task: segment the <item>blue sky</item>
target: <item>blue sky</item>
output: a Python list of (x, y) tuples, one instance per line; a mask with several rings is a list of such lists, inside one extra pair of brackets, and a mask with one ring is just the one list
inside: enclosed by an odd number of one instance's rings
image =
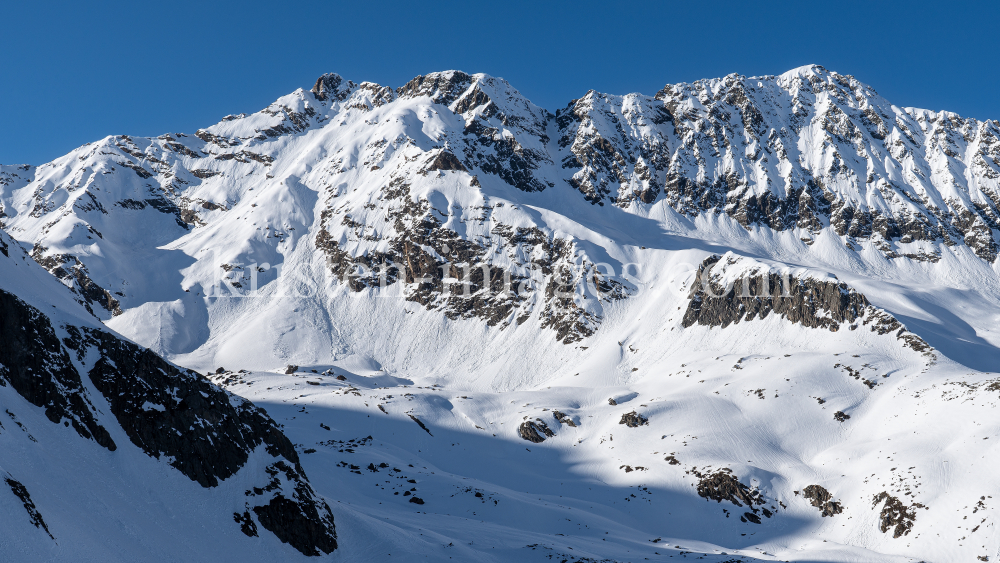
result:
[(929, 2), (613, 2), (397, 2), (393, 0), (341, 2), (282, 1), (62, 2), (40, 0), (5, 4), (0, 26), (0, 163), (41, 163), (109, 134), (156, 135), (168, 132), (192, 132), (230, 113), (253, 112), (298, 87), (309, 87), (322, 72), (337, 72), (349, 79), (399, 86), (417, 74), (452, 68), (504, 77), (534, 102), (553, 111), (590, 89), (619, 94), (637, 91), (653, 95), (664, 84), (739, 73), (744, 75), (775, 74), (812, 62), (861, 79), (897, 105), (951, 110), (970, 117), (1000, 119), (997, 24), (1000, 19), (1000, 5)]

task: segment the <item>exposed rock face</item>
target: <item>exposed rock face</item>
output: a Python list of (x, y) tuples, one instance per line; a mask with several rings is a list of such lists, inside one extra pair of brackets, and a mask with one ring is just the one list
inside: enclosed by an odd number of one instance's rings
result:
[(699, 471), (694, 467), (689, 472), (699, 479), (697, 490), (700, 497), (721, 502), (725, 500), (739, 507), (745, 506), (749, 509), (740, 516), (740, 521), (758, 524), (762, 523), (760, 515), (770, 519), (777, 507), (772, 506), (768, 508), (764, 506), (768, 502), (757, 488), (748, 486), (739, 481), (727, 467), (710, 473)]
[(697, 489), (699, 496), (719, 502), (726, 500), (740, 507), (745, 505), (751, 508), (755, 505), (763, 505), (765, 502), (759, 491), (742, 483), (726, 468), (713, 473), (704, 475), (700, 473), (696, 474), (700, 479)]
[(689, 294), (689, 302), (682, 321), (684, 327), (696, 325), (727, 327), (731, 324), (765, 318), (772, 312), (791, 322), (813, 328), (824, 328), (834, 332), (847, 324), (852, 331), (863, 325), (881, 335), (892, 333), (906, 346), (918, 352), (931, 352), (930, 346), (919, 337), (911, 333), (891, 315), (871, 305), (865, 297), (842, 282), (775, 274), (764, 267), (747, 268), (745, 260), (729, 255), (724, 258), (717, 255), (705, 259), (699, 268)]
[(635, 411), (633, 411), (622, 415), (619, 424), (625, 425), (631, 428), (638, 427), (644, 425), (648, 425), (648, 419)]
[(813, 506), (819, 509), (823, 517), (832, 517), (843, 512), (843, 508), (840, 503), (832, 500), (832, 494), (820, 485), (809, 485), (803, 489), (803, 496), (810, 501)]
[(668, 131), (673, 131), (673, 117), (669, 109), (660, 101), (640, 95), (612, 96), (591, 91), (582, 98), (574, 101), (556, 113), (556, 122), (560, 135), (558, 141), (562, 168), (572, 175), (567, 182), (582, 193), (586, 200), (594, 204), (603, 205), (606, 201), (624, 206), (634, 201), (648, 204), (654, 202), (662, 192), (664, 174), (670, 162), (671, 150)]
[(916, 520), (916, 508), (926, 508), (923, 504), (914, 502), (910, 505), (906, 505), (898, 498), (890, 495), (884, 491), (874, 497), (873, 508), (885, 502), (879, 517), (880, 521), (879, 528), (883, 534), (893, 529), (893, 538), (898, 538), (909, 534)]
[(178, 369), (146, 349), (102, 331), (66, 327), (70, 335), (63, 343), (82, 357), (92, 350), (101, 355), (87, 375), (105, 398), (132, 442), (153, 457), (167, 456), (174, 467), (204, 487), (212, 487), (236, 473), (246, 462), (249, 453), (262, 444), (270, 455), (298, 463), (298, 457), (293, 447), (272, 421), (251, 403), (236, 398), (193, 372)]
[(75, 256), (64, 254), (47, 254), (47, 249), (36, 244), (32, 251), (32, 256), (36, 261), (80, 295), (79, 302), (83, 305), (93, 314), (93, 305), (100, 307), (114, 315), (121, 315), (120, 302), (107, 290), (99, 286), (89, 277), (87, 269)]
[(556, 435), (546, 424), (539, 419), (523, 422), (518, 428), (518, 435), (523, 439), (535, 443), (541, 443), (548, 437), (552, 437)]
[(572, 427), (577, 427), (577, 425), (570, 416), (557, 410), (553, 411), (553, 415), (556, 421), (567, 426)]
[[(481, 318), (490, 326), (506, 327), (514, 323), (520, 324), (537, 314), (542, 327), (554, 329), (557, 340), (569, 344), (591, 335), (599, 325), (603, 311), (601, 303), (626, 298), (631, 292), (631, 286), (587, 262), (578, 263), (579, 250), (573, 241), (554, 237), (537, 228), (519, 227), (515, 229), (494, 218), (497, 208), (483, 207), (476, 223), (491, 225), (489, 245), (477, 240), (469, 240), (444, 224), (449, 211), (434, 208), (427, 199), (412, 199), (410, 184), (397, 177), (379, 193), (378, 201), (390, 223), (376, 235), (347, 212), (323, 211), (315, 246), (325, 253), (331, 272), (352, 290), (358, 292), (368, 288), (387, 288), (402, 282), (405, 299), (420, 303), (429, 309), (442, 311), (449, 319)], [(348, 252), (345, 248), (364, 248), (371, 246), (372, 250)]]
[(47, 419), (57, 424), (69, 423), (81, 437), (93, 440), (113, 452), (117, 447), (106, 429), (98, 423), (86, 398), (83, 382), (67, 351), (61, 344), (50, 322), (41, 312), (10, 293), (0, 290), (0, 354), (0, 385), (8, 384), (31, 404), (44, 408)]
[(317, 100), (324, 101), (332, 99), (340, 99), (344, 92), (340, 87), (344, 85), (344, 81), (338, 74), (332, 73), (328, 73), (319, 77), (316, 82), (311, 91)]
[[(42, 408), (50, 422), (72, 427), (82, 438), (92, 440), (112, 452), (119, 449), (104, 426), (116, 422), (135, 445), (152, 458), (166, 457), (170, 465), (203, 487), (215, 487), (245, 467), (251, 453), (260, 447), (273, 458), (266, 486), (248, 491), (248, 506), (265, 528), (306, 555), (329, 553), (337, 547), (333, 518), (326, 503), (313, 492), (299, 464), (297, 453), (277, 425), (253, 404), (220, 389), (194, 372), (180, 369), (149, 351), (99, 328), (69, 324), (54, 325), (43, 312), (5, 290), (0, 292), (0, 386), (9, 385), (28, 402)], [(45, 527), (25, 488), (11, 477), (6, 482), (22, 500), (35, 526)], [(100, 419), (84, 382), (85, 376), (107, 403), (115, 419)], [(22, 273), (3, 263), (5, 276)], [(240, 527), (249, 531), (254, 527), (244, 519)], [(77, 367), (90, 366), (84, 376)], [(19, 258), (34, 267), (27, 255)], [(280, 470), (284, 479), (275, 478)]]
[(23, 484), (9, 476), (3, 479), (14, 495), (20, 499), (28, 516), (29, 522), (37, 528), (44, 530), (53, 540), (55, 539), (52, 535), (42, 516), (38, 511), (30, 496), (29, 492)]
[[(284, 461), (278, 461), (265, 469), (272, 480), (263, 488), (255, 488), (245, 493), (248, 498), (263, 496), (252, 508), (259, 520), (262, 527), (275, 534), (278, 538), (306, 555), (315, 556), (334, 551), (337, 547), (333, 516), (327, 504), (318, 498), (307, 482), (304, 474), (296, 461), (294, 466)], [(295, 484), (289, 494), (283, 494), (279, 473), (287, 482)], [(264, 500), (268, 500), (266, 504), (259, 504)]]

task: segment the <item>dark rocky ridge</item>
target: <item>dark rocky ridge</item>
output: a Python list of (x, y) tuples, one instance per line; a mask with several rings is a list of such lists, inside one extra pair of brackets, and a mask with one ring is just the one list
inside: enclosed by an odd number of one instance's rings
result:
[(79, 302), (93, 314), (93, 305), (97, 305), (115, 316), (122, 314), (119, 301), (108, 290), (101, 287), (90, 278), (86, 267), (77, 257), (67, 254), (55, 254), (47, 253), (47, 249), (36, 244), (32, 250), (32, 256), (36, 262), (72, 288), (80, 297)]
[(45, 410), (46, 417), (54, 423), (73, 427), (82, 438), (91, 439), (111, 452), (118, 449), (106, 429), (89, 397), (71, 354), (81, 362), (88, 358), (98, 358), (86, 376), (107, 402), (117, 422), (136, 446), (153, 458), (171, 457), (170, 465), (203, 487), (214, 487), (246, 466), (250, 452), (260, 446), (278, 461), (294, 490), (286, 491), (272, 473), (269, 485), (249, 498), (261, 497), (252, 506), (263, 527), (308, 556), (331, 552), (336, 546), (336, 533), (328, 506), (309, 486), (292, 445), (268, 416), (249, 402), (221, 390), (194, 372), (179, 369), (151, 352), (100, 329), (65, 325), (58, 328), (67, 335), (60, 341), (48, 317), (39, 310), (6, 291), (0, 290), (0, 385), (9, 385), (25, 400)]
[(835, 332), (845, 325), (853, 331), (863, 325), (882, 336), (893, 332), (903, 345), (919, 352), (931, 352), (931, 347), (917, 335), (911, 333), (891, 315), (871, 305), (865, 297), (842, 282), (819, 280), (807, 277), (782, 276), (772, 272), (752, 271), (733, 280), (728, 287), (721, 284), (720, 277), (728, 267), (738, 264), (740, 259), (731, 257), (724, 261), (722, 256), (714, 255), (704, 260), (699, 268), (689, 293), (689, 302), (682, 321), (684, 328), (696, 325), (726, 327), (731, 324), (765, 318), (772, 312), (791, 322), (812, 328), (823, 328)]
[(67, 351), (61, 344), (47, 317), (35, 308), (8, 292), (0, 290), (0, 362), (0, 385), (9, 385), (31, 404), (43, 408), (47, 418), (54, 423), (72, 426), (81, 437), (92, 440), (113, 452), (117, 447), (108, 432), (96, 419), (86, 395), (82, 380)]
[(37, 528), (43, 529), (51, 539), (55, 539), (33, 501), (27, 489), (23, 484), (9, 476), (5, 476), (4, 480), (14, 495), (21, 501), (28, 516), (29, 522)]

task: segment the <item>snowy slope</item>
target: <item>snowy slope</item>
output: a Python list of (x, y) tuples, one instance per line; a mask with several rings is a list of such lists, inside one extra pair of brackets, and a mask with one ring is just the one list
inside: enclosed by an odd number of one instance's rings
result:
[[(998, 554), (990, 471), (1000, 303), (997, 269), (999, 124), (896, 106), (851, 77), (810, 65), (779, 76), (726, 78), (666, 86), (654, 96), (588, 93), (553, 114), (534, 105), (503, 79), (452, 71), (421, 76), (396, 89), (327, 75), (254, 114), (231, 116), (198, 132), (149, 138), (109, 137), (39, 167), (3, 167), (0, 186), (6, 229), (108, 326), (184, 367), (204, 372), (225, 366), (217, 382), (267, 408), (299, 447), (317, 492), (332, 504), (347, 561), (421, 555), (502, 561), (574, 556), (621, 561), (682, 557), (681, 552), (789, 560), (956, 561)], [(410, 503), (389, 473), (415, 478), (424, 506)], [(384, 557), (370, 546), (393, 545)]]
[(0, 401), (4, 409), (0, 438), (4, 455), (0, 463), (3, 560), (16, 561), (111, 561), (158, 560), (215, 561), (242, 556), (291, 558), (332, 552), (336, 545), (332, 516), (325, 502), (311, 490), (293, 446), (266, 414), (241, 398), (222, 391), (194, 373), (178, 369), (154, 355), (108, 331), (73, 299), (73, 294), (31, 259), (16, 242), (0, 231), (0, 331)]

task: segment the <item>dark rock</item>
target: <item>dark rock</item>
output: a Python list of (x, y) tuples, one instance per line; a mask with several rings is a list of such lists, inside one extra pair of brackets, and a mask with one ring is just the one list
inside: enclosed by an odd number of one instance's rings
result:
[(107, 290), (96, 284), (89, 276), (89, 272), (82, 262), (76, 257), (68, 254), (46, 254), (47, 248), (35, 244), (30, 255), (36, 262), (72, 288), (81, 297), (80, 302), (93, 314), (92, 305), (96, 305), (116, 316), (122, 314), (119, 301)]
[(518, 428), (518, 435), (523, 439), (535, 443), (540, 443), (544, 441), (546, 437), (552, 437), (556, 434), (543, 422), (537, 419), (534, 421), (527, 421), (522, 423)]
[(472, 83), (472, 76), (460, 71), (454, 71), (446, 73), (434, 73), (415, 77), (406, 84), (396, 90), (397, 97), (406, 98), (424, 96), (429, 96), (436, 104), (449, 105), (459, 97)]
[[(9, 384), (29, 402), (43, 408), (53, 423), (71, 425), (81, 435), (113, 451), (117, 448), (107, 431), (96, 422), (81, 376), (69, 357), (73, 352), (79, 361), (94, 360), (88, 376), (94, 388), (104, 397), (115, 419), (132, 442), (152, 458), (168, 457), (171, 466), (206, 488), (233, 475), (247, 463), (250, 454), (260, 446), (269, 454), (295, 464), (284, 480), (295, 489), (292, 501), (284, 497), (281, 482), (274, 480), (268, 491), (273, 499), (285, 498), (266, 510), (277, 519), (299, 525), (306, 519), (314, 530), (323, 529), (329, 538), (335, 535), (332, 518), (325, 502), (313, 493), (299, 467), (296, 451), (274, 422), (252, 404), (223, 391), (195, 373), (179, 369), (148, 350), (98, 329), (68, 325), (61, 326), (68, 336), (59, 342), (47, 316), (10, 294), (0, 290), (0, 366), (0, 384)], [(314, 533), (313, 551), (335, 545)], [(281, 525), (264, 526), (280, 537), (285, 533)]]
[[(585, 280), (574, 270), (575, 248), (571, 241), (555, 238), (537, 228), (514, 228), (498, 223), (492, 230), (516, 258), (521, 274), (501, 267), (479, 267), (490, 262), (491, 249), (476, 241), (467, 240), (451, 229), (437, 216), (448, 214), (447, 210), (434, 210), (426, 199), (410, 199), (410, 186), (398, 177), (385, 188), (386, 201), (393, 205), (386, 211), (397, 234), (384, 240), (386, 250), (353, 256), (329, 233), (328, 226), (336, 217), (333, 208), (321, 212), (320, 227), (315, 239), (316, 247), (325, 253), (332, 273), (355, 292), (403, 283), (405, 300), (418, 303), (431, 310), (439, 310), (451, 320), (474, 318), (484, 319), (489, 326), (507, 327), (514, 322), (521, 323), (532, 316), (532, 294), (544, 284), (544, 297), (541, 301), (540, 326), (555, 330), (559, 341), (569, 344), (591, 335), (601, 320), (599, 316), (576, 305), (572, 297), (575, 288), (586, 281), (593, 283), (603, 301), (625, 299), (630, 292), (621, 281), (594, 271)], [(345, 214), (341, 223), (356, 227), (356, 240), (364, 240), (363, 227)], [(450, 282), (456, 279), (464, 280), (459, 284)]]
[(726, 500), (740, 507), (745, 505), (755, 512), (754, 505), (762, 505), (766, 502), (759, 491), (742, 483), (727, 469), (722, 469), (710, 474), (695, 473), (699, 480), (697, 491), (701, 497), (719, 502)]
[(633, 428), (648, 424), (648, 419), (635, 411), (633, 411), (622, 415), (621, 419), (619, 423), (627, 426)]
[(419, 497), (415, 496), (411, 496), (409, 500), (410, 503), (419, 504), (417, 505), (422, 505), (424, 504), (424, 500)]
[(803, 489), (803, 496), (807, 499), (811, 501), (812, 506), (819, 508), (823, 517), (832, 516), (842, 513), (843, 509), (840, 503), (832, 500), (832, 496), (826, 489), (819, 485), (809, 485)]
[(553, 413), (554, 417), (557, 421), (570, 427), (575, 427), (577, 426), (570, 416), (555, 410)]
[(23, 484), (9, 476), (4, 478), (5, 483), (9, 486), (13, 494), (20, 499), (28, 515), (30, 523), (36, 527), (44, 530), (48, 534), (51, 539), (55, 539), (49, 530), (42, 516), (32, 500), (28, 491)]
[(834, 415), (834, 419), (838, 421), (839, 422), (843, 422), (851, 418), (850, 415), (848, 415), (841, 411), (837, 411)]
[[(334, 530), (333, 516), (325, 502), (305, 502), (296, 494), (296, 501), (279, 494), (273, 497), (267, 504), (253, 507), (262, 527), (271, 532), (283, 542), (289, 544), (306, 556), (316, 556), (333, 552), (338, 547)], [(315, 498), (310, 488), (308, 491), (310, 500)], [(300, 485), (308, 489), (304, 482), (300, 481)], [(296, 486), (296, 493), (300, 492)]]
[(466, 167), (459, 160), (454, 154), (447, 150), (441, 150), (421, 172), (425, 173), (438, 170), (457, 171), (467, 171)]
[(765, 318), (772, 312), (791, 322), (812, 328), (825, 328), (833, 332), (838, 331), (843, 324), (860, 324), (879, 334), (894, 332), (903, 345), (919, 352), (931, 353), (931, 347), (917, 335), (908, 332), (905, 327), (891, 315), (871, 305), (865, 296), (842, 282), (818, 280), (808, 277), (781, 276), (775, 273), (755, 273), (742, 276), (723, 287), (719, 277), (726, 268), (738, 262), (739, 258), (733, 257), (723, 262), (721, 256), (716, 255), (705, 259), (699, 268), (689, 293), (689, 302), (682, 321), (684, 327), (699, 325), (725, 327), (731, 324)]
[(234, 513), (234, 519), (240, 526), (242, 532), (249, 537), (258, 537), (258, 533), (256, 525), (248, 509), (243, 513)]
[(290, 375), (295, 373), (299, 368), (299, 366), (293, 365), (288, 365), (285, 370), (285, 374)]
[(10, 384), (13, 389), (31, 404), (44, 409), (45, 416), (52, 422), (58, 424), (68, 421), (80, 436), (94, 441), (113, 452), (117, 448), (108, 431), (98, 423), (86, 398), (85, 386), (67, 351), (57, 337), (47, 316), (10, 293), (0, 290), (0, 361), (0, 385)]
[(884, 491), (874, 497), (873, 508), (885, 502), (879, 517), (879, 530), (884, 533), (893, 528), (893, 539), (909, 534), (915, 522), (917, 508), (926, 508), (923, 504), (917, 503), (907, 506), (898, 498), (890, 495)]
[(347, 97), (341, 87), (344, 83), (343, 79), (337, 74), (333, 73), (328, 73), (319, 77), (311, 90), (316, 99), (321, 101), (336, 100), (342, 100)]
[(430, 435), (433, 436), (427, 426), (413, 414), (408, 414), (408, 415), (412, 420), (418, 424), (418, 426)]

